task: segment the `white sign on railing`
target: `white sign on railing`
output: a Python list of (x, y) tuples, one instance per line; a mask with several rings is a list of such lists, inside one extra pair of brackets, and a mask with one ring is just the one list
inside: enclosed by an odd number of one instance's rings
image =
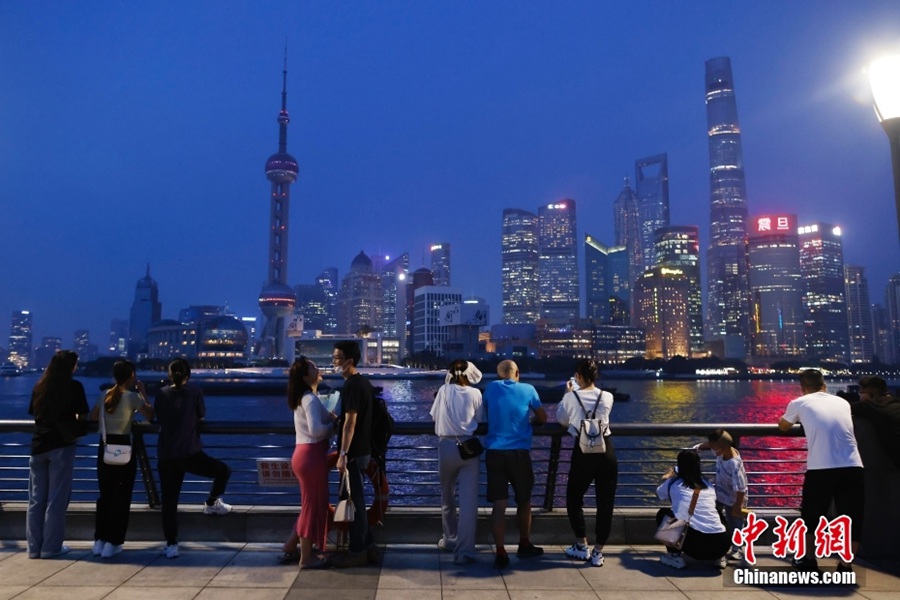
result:
[(259, 485), (265, 487), (297, 487), (298, 483), (297, 479), (293, 472), (290, 460), (258, 458), (256, 461), (257, 465), (258, 481)]

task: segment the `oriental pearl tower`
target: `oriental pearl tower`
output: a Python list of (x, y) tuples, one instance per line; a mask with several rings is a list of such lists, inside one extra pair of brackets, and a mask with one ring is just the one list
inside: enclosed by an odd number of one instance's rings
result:
[(289, 120), (286, 104), (287, 58), (285, 54), (283, 77), (282, 106), (277, 120), (279, 124), (279, 151), (272, 155), (265, 164), (266, 177), (271, 182), (269, 236), (268, 278), (260, 294), (258, 302), (265, 319), (258, 357), (293, 361), (293, 347), (286, 344), (286, 329), (296, 304), (296, 294), (286, 282), (288, 249), (290, 186), (298, 177), (299, 170), (297, 160), (287, 152), (287, 128)]

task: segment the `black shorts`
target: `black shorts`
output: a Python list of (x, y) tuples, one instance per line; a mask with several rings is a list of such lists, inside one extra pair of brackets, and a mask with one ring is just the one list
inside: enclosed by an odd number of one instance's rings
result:
[(820, 515), (826, 517), (833, 499), (837, 516), (846, 515), (852, 519), (851, 539), (857, 541), (861, 539), (863, 526), (864, 506), (864, 469), (860, 467), (808, 470), (805, 475), (802, 492), (801, 515), (810, 533), (818, 527)]
[(488, 502), (494, 502), (509, 499), (508, 484), (512, 484), (516, 505), (521, 506), (530, 505), (534, 481), (534, 476), (530, 454), (529, 450), (487, 450), (485, 460), (487, 475), (487, 488), (486, 497)]

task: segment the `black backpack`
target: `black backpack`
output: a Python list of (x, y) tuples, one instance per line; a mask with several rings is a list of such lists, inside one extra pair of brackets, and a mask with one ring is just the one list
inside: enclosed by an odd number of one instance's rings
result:
[(381, 397), (382, 387), (375, 387), (372, 408), (372, 422), (371, 437), (372, 455), (383, 471), (385, 468), (386, 458), (386, 454), (389, 442), (393, 434), (395, 421), (388, 411), (385, 400)]

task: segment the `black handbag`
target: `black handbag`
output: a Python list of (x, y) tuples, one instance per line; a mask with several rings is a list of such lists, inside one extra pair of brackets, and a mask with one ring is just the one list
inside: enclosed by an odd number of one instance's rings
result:
[(476, 458), (482, 454), (484, 450), (483, 446), (478, 437), (473, 437), (464, 441), (456, 440), (457, 444), (457, 448), (462, 459), (465, 460)]

